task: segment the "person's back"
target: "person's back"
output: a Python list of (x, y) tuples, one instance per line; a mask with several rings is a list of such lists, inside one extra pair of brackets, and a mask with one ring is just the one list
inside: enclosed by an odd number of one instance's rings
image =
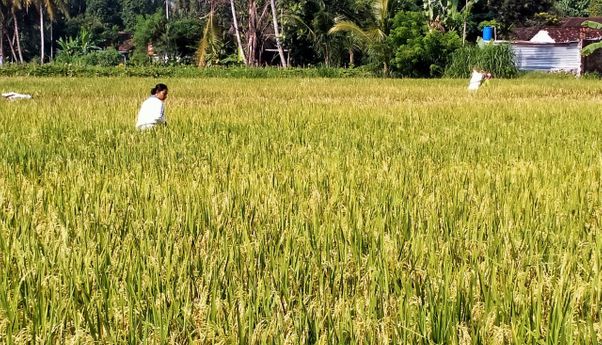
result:
[(137, 129), (146, 129), (151, 128), (157, 125), (166, 125), (166, 120), (164, 112), (164, 101), (167, 96), (167, 86), (163, 84), (158, 84), (151, 91), (151, 96), (143, 102), (137, 117), (136, 126)]
[(143, 102), (143, 103), (138, 114), (137, 120), (136, 127), (140, 129), (140, 127), (147, 125), (152, 125), (161, 124), (165, 122), (163, 107), (163, 102), (154, 96), (152, 96)]
[(478, 70), (473, 70), (470, 81), (469, 82), (468, 90), (471, 91), (477, 91), (481, 85), (484, 75), (485, 74), (477, 71)]

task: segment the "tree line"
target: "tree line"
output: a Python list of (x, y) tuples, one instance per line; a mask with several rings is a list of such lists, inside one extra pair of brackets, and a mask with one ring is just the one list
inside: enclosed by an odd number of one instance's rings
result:
[(0, 57), (5, 62), (83, 62), (93, 64), (116, 64), (124, 61), (117, 49), (134, 49), (128, 56), (128, 63), (195, 64), (199, 66), (230, 65), (263, 66), (267, 65), (294, 66), (366, 67), (392, 74), (415, 76), (440, 76), (453, 51), (476, 40), (484, 25), (495, 25), (502, 34), (517, 26), (530, 25), (566, 16), (596, 16), (602, 14), (602, 0), (543, 0), (526, 2), (521, 0), (0, 0)]

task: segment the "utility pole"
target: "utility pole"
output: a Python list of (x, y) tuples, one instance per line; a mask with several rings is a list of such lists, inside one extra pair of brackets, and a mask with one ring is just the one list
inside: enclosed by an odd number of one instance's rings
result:
[(166, 19), (169, 20), (169, 0), (165, 0), (165, 5), (166, 15)]

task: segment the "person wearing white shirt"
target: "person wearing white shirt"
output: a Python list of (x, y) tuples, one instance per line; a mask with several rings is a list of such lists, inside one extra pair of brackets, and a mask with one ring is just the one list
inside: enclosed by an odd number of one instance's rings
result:
[(152, 128), (159, 125), (167, 125), (166, 118), (164, 112), (164, 102), (168, 94), (168, 89), (165, 84), (159, 83), (151, 91), (151, 96), (143, 102), (137, 117), (136, 128), (140, 130), (144, 130)]
[(471, 78), (469, 82), (468, 90), (472, 92), (476, 92), (480, 87), (484, 81), (491, 79), (491, 74), (487, 72), (481, 71), (474, 69), (472, 73)]

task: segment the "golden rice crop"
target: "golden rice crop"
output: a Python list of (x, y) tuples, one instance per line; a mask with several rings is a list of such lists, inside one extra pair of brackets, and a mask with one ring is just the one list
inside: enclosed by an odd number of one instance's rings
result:
[(140, 134), (133, 129), (137, 109), (156, 79), (105, 79), (17, 78), (0, 80), (0, 90), (34, 93), (33, 101), (0, 102), (0, 343), (68, 343), (377, 344), (589, 344), (602, 342), (602, 86), (595, 80), (495, 80), (476, 95), (467, 94), (465, 81), (282, 79), (247, 80), (225, 79), (165, 79), (171, 90), (166, 109), (170, 128)]

